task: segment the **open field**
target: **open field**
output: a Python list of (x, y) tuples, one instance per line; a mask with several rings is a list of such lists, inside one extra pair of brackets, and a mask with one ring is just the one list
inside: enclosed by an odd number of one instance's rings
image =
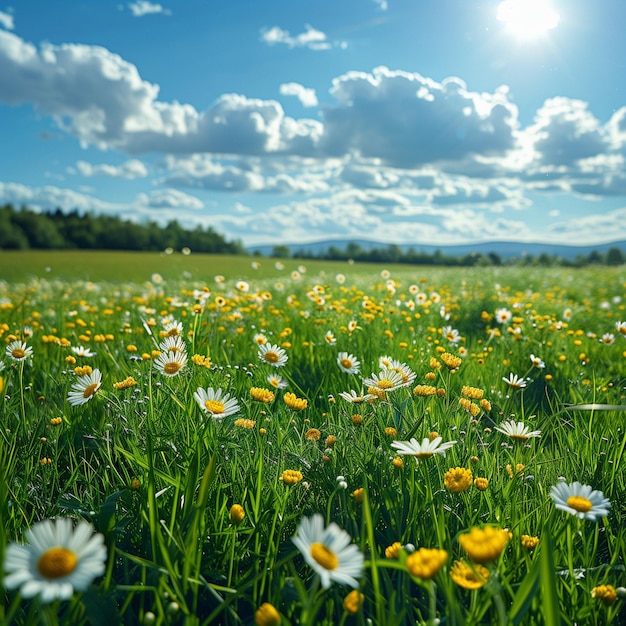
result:
[(337, 264), (231, 257), (102, 253), (1, 253), (0, 334), (3, 344), (0, 369), (0, 559), (4, 566), (0, 622), (10, 624), (188, 624), (310, 624), (593, 625), (626, 624), (626, 333), (626, 268), (547, 269), (493, 268), (470, 270)]

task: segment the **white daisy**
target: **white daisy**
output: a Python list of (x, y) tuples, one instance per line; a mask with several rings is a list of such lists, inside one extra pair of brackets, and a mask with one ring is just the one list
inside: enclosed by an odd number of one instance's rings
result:
[(550, 494), (555, 504), (556, 508), (565, 511), (582, 519), (587, 519), (592, 521), (596, 521), (601, 517), (607, 516), (611, 505), (609, 499), (604, 497), (603, 493), (588, 486), (576, 481), (570, 484), (561, 482), (551, 488)]
[(6, 346), (6, 355), (12, 359), (12, 360), (17, 362), (26, 360), (28, 358), (33, 356), (33, 349), (24, 342), (19, 340), (15, 340), (10, 343)]
[(67, 400), (72, 406), (79, 406), (87, 403), (95, 394), (101, 386), (102, 376), (100, 370), (96, 368), (92, 372), (91, 374), (80, 376), (75, 383), (71, 386), (71, 390), (68, 395)]
[(71, 349), (76, 356), (88, 358), (91, 357), (96, 356), (97, 352), (92, 352), (89, 348), (81, 346), (73, 346)]
[(171, 321), (164, 324), (164, 331), (165, 335), (170, 337), (180, 335), (182, 335), (183, 331), (183, 326), (181, 322)]
[(530, 359), (532, 363), (535, 368), (541, 369), (545, 368), (545, 362), (539, 357), (531, 353), (530, 358)]
[(522, 377), (518, 377), (515, 373), (510, 373), (508, 378), (504, 377), (501, 379), (505, 382), (512, 388), (517, 389), (525, 388), (527, 383)]
[(350, 374), (358, 374), (360, 369), (360, 362), (353, 355), (346, 352), (340, 352), (337, 357), (337, 363), (340, 369), (344, 372)]
[(604, 333), (600, 339), (600, 342), (604, 344), (609, 345), (613, 344), (615, 341), (615, 335), (612, 333), (607, 333), (609, 332), (605, 333)]
[(372, 401), (376, 399), (375, 395), (367, 393), (363, 394), (364, 393), (358, 394), (355, 390), (351, 390), (348, 392), (340, 392), (339, 395), (341, 397), (345, 400), (354, 404), (359, 404)]
[(322, 515), (318, 513), (311, 517), (302, 519), (297, 530), (297, 535), (292, 538), (293, 542), (300, 551), (308, 564), (320, 576), (322, 587), (328, 588), (335, 582), (357, 588), (359, 584), (357, 578), (363, 574), (364, 557), (356, 545), (352, 544), (350, 535), (332, 521), (325, 529)]
[(223, 392), (221, 388), (214, 390), (211, 386), (206, 389), (200, 388), (193, 394), (201, 409), (216, 419), (220, 419), (227, 416), (235, 414), (239, 411), (239, 407), (237, 398), (230, 398), (229, 394)]
[(282, 376), (275, 374), (267, 376), (267, 382), (273, 387), (277, 389), (282, 389), (286, 388), (288, 384), (287, 381), (282, 378)]
[(333, 333), (330, 330), (326, 332), (324, 339), (326, 343), (330, 345), (334, 345), (336, 343), (336, 339)]
[(61, 518), (54, 520), (46, 520), (37, 523), (25, 532), (26, 544), (11, 543), (6, 550), (4, 564), (6, 575), (3, 581), (4, 586), (9, 589), (19, 588), (20, 595), (28, 599), (39, 595), (42, 602), (49, 603), (56, 599), (69, 600), (75, 590), (84, 591), (96, 577), (104, 574), (107, 552), (102, 534), (94, 534), (94, 526), (82, 520), (73, 530), (71, 519)]
[(396, 390), (404, 385), (404, 378), (402, 374), (395, 370), (383, 369), (377, 374), (372, 374), (370, 377), (363, 379), (363, 384), (369, 388), (374, 388), (384, 392)]
[(162, 374), (169, 377), (177, 376), (187, 363), (188, 358), (186, 352), (178, 352), (169, 350), (171, 351), (161, 353), (154, 362), (154, 367)]
[(274, 367), (282, 367), (286, 365), (288, 357), (284, 349), (275, 344), (267, 343), (259, 346), (258, 355), (260, 360)]
[(442, 328), (442, 335), (448, 342), (452, 344), (456, 344), (460, 341), (461, 337), (458, 330), (449, 325)]
[(508, 436), (512, 439), (520, 441), (524, 441), (530, 438), (541, 437), (541, 430), (530, 431), (528, 426), (525, 425), (522, 421), (518, 422), (514, 420), (509, 420), (504, 422), (494, 429)]
[(622, 321), (619, 321), (615, 322), (615, 327), (618, 332), (622, 335), (626, 337), (626, 322)]
[(417, 462), (421, 458), (427, 458), (437, 454), (445, 457), (447, 449), (456, 444), (456, 440), (441, 444), (443, 438), (439, 436), (434, 439), (424, 438), (420, 444), (414, 437), (407, 441), (392, 441), (391, 446), (401, 455), (410, 455), (415, 457)]
[(386, 369), (392, 371), (398, 372), (402, 377), (403, 382), (401, 386), (410, 386), (415, 380), (417, 375), (411, 369), (408, 365), (399, 361), (395, 359), (392, 359)]
[(186, 346), (183, 339), (178, 335), (174, 335), (165, 337), (163, 341), (159, 345), (159, 350), (163, 352), (186, 352)]
[(512, 312), (505, 308), (500, 308), (495, 311), (495, 318), (498, 323), (502, 324), (506, 324), (511, 320), (512, 316)]

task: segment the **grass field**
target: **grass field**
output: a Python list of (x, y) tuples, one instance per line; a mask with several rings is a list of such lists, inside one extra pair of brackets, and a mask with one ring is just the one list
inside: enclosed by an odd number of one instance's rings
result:
[(0, 560), (3, 564), (0, 613), (2, 624), (188, 624), (303, 624), (600, 625), (626, 623), (626, 302), (626, 268), (553, 269), (493, 268), (467, 270), (285, 261), (258, 258), (79, 252), (1, 253), (0, 333), (4, 346), (0, 360)]

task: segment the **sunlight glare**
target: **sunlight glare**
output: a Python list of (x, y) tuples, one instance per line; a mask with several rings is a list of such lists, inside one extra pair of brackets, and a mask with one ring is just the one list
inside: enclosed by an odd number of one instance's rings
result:
[(556, 27), (560, 18), (559, 14), (550, 4), (549, 0), (503, 0), (498, 6), (496, 16), (498, 20), (504, 22), (508, 30), (516, 37), (522, 39), (531, 39), (545, 34), (550, 30)]

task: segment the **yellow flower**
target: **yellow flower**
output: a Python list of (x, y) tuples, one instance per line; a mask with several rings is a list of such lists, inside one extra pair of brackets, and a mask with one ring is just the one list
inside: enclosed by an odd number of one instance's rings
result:
[(469, 558), (474, 562), (482, 564), (494, 561), (499, 557), (508, 539), (509, 535), (505, 530), (495, 527), (487, 526), (483, 528), (476, 527), (472, 528), (470, 532), (459, 535), (459, 542), (464, 551), (468, 554)]
[(210, 357), (198, 354), (194, 354), (191, 358), (191, 360), (195, 365), (209, 369), (212, 365)]
[(521, 535), (521, 543), (523, 547), (529, 550), (533, 549), (537, 546), (539, 542), (539, 538), (537, 537), (526, 535)]
[(450, 571), (450, 575), (453, 581), (458, 585), (466, 589), (478, 589), (484, 585), (489, 577), (489, 570), (485, 567), (479, 564), (470, 565), (463, 561), (455, 561)]
[(296, 470), (284, 470), (281, 476), (281, 479), (285, 485), (290, 485), (297, 484), (303, 480), (303, 476), (301, 472)]
[(414, 395), (419, 396), (429, 396), (436, 395), (437, 391), (436, 387), (429, 385), (417, 385), (413, 391)]
[(355, 589), (354, 588), (344, 599), (343, 606), (346, 611), (352, 614), (356, 614), (359, 610), (363, 603), (364, 599), (364, 594)]
[(455, 370), (459, 368), (462, 362), (461, 358), (447, 352), (444, 352), (440, 357), (443, 363), (447, 366), (449, 370)]
[(255, 613), (254, 622), (257, 626), (279, 626), (281, 622), (281, 616), (273, 605), (267, 602), (265, 602), (259, 607)]
[(233, 504), (230, 510), (230, 519), (233, 525), (239, 525), (243, 520), (245, 516), (245, 512), (243, 508), (240, 504)]
[(291, 392), (286, 392), (283, 398), (286, 405), (290, 408), (294, 410), (298, 411), (306, 409), (308, 405), (308, 401), (302, 398), (298, 398), (295, 394)]
[(264, 403), (269, 403), (275, 400), (275, 394), (271, 391), (264, 388), (252, 387), (250, 391), (251, 398), (256, 401)]
[(363, 502), (364, 496), (364, 490), (363, 488), (359, 488), (355, 490), (354, 489), (353, 494), (352, 494), (356, 502), (360, 503)]
[(412, 576), (426, 580), (431, 579), (443, 566), (447, 560), (449, 554), (445, 550), (434, 548), (430, 549), (426, 548), (421, 548), (408, 556), (406, 560), (406, 565), (408, 570)]
[(465, 385), (463, 386), (461, 391), (462, 395), (472, 399), (480, 400), (484, 395), (484, 390), (478, 388)]
[(386, 436), (396, 437), (397, 435), (397, 429), (393, 427), (386, 427), (384, 431)]
[(305, 439), (307, 440), (314, 441), (318, 441), (321, 437), (321, 433), (318, 429), (314, 428), (310, 428), (305, 434)]
[(447, 489), (453, 492), (459, 492), (468, 489), (472, 484), (472, 473), (470, 469), (456, 467), (448, 470), (444, 475), (444, 483)]
[(611, 585), (601, 585), (592, 589), (591, 596), (601, 601), (607, 605), (612, 604), (617, 598), (617, 594), (615, 588)]
[(480, 477), (476, 477), (474, 480), (474, 486), (481, 491), (485, 491), (488, 487), (488, 481), (486, 478)]
[(400, 550), (403, 548), (400, 542), (395, 542), (389, 546), (385, 550), (385, 557), (389, 559), (398, 559)]
[(256, 421), (254, 420), (244, 418), (240, 418), (236, 420), (235, 420), (234, 424), (235, 426), (247, 429), (252, 429), (256, 425)]
[(404, 464), (403, 460), (400, 456), (396, 456), (393, 460), (393, 465), (396, 469), (400, 469), (402, 468)]
[(89, 375), (93, 373), (93, 369), (90, 365), (86, 365), (84, 366), (78, 366), (74, 369), (74, 373), (79, 376)]
[(136, 380), (132, 376), (128, 376), (127, 378), (122, 381), (113, 383), (113, 388), (116, 390), (123, 390), (134, 386), (138, 384)]

